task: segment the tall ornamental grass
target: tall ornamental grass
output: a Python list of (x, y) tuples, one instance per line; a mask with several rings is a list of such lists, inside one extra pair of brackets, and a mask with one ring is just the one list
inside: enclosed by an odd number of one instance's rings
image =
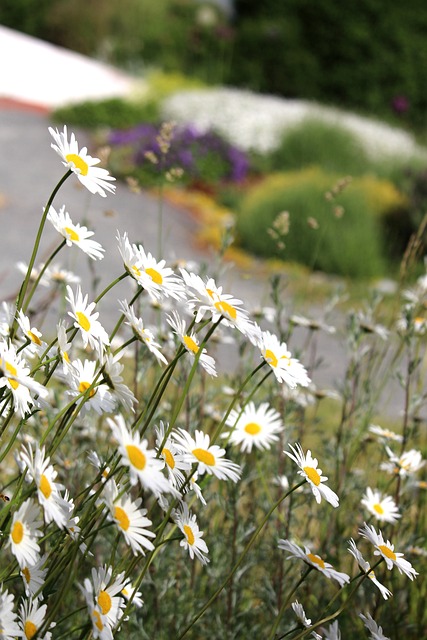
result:
[[(46, 202), (26, 272), (14, 305), (2, 303), (0, 354), (0, 497), (0, 635), (1, 639), (230, 638), (253, 636), (265, 638), (421, 638), (426, 625), (425, 534), (425, 354), (427, 275), (401, 291), (399, 309), (388, 327), (380, 323), (381, 300), (351, 312), (341, 329), (328, 318), (337, 300), (326, 304), (322, 314), (312, 318), (290, 313), (279, 280), (272, 281), (272, 305), (250, 312), (243, 302), (193, 265), (174, 270), (163, 258), (132, 242), (124, 229), (117, 232), (117, 277), (92, 300), (78, 275), (57, 266), (57, 254), (80, 251), (96, 263), (106, 254), (89, 228), (75, 221), (59, 197), (63, 182), (77, 178), (94, 196), (110, 197), (115, 191), (114, 179), (65, 129), (49, 130), (66, 172)], [(348, 358), (340, 378), (323, 387), (316, 383), (334, 361), (334, 349), (319, 359), (322, 336), (341, 341)], [(114, 329), (108, 333), (96, 307), (123, 280), (130, 286), (126, 298), (118, 300)], [(58, 246), (42, 265), (37, 262), (46, 223), (58, 231)], [(393, 419), (382, 400), (393, 382)], [(46, 314), (46, 287), (50, 288), (51, 313)], [(215, 356), (219, 343), (224, 357), (217, 363)]]

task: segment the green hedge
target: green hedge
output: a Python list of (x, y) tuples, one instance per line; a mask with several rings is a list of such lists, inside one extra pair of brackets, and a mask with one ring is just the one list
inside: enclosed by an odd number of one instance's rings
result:
[(233, 61), (228, 81), (234, 84), (281, 95), (314, 99), (391, 117), (393, 113), (391, 103), (396, 96), (403, 96), (409, 101), (409, 109), (405, 117), (409, 123), (424, 126), (427, 108), (427, 48), (424, 43), (427, 30), (427, 10), (423, 0), (408, 0), (403, 3), (399, 0), (361, 0), (351, 3), (341, 3), (334, 0), (287, 0), (283, 2), (268, 0), (262, 3), (251, 0), (236, 0), (235, 40), (233, 46)]
[[(383, 222), (391, 212), (404, 207), (404, 200), (390, 183), (369, 178), (354, 179), (333, 201), (328, 201), (324, 195), (338, 182), (338, 177), (316, 168), (295, 172), (273, 175), (251, 189), (243, 200), (237, 218), (238, 238), (243, 247), (258, 255), (300, 262), (312, 268), (351, 277), (370, 277), (383, 275), (392, 258), (387, 247), (391, 241), (391, 234), (385, 230)], [(286, 247), (281, 248), (268, 232), (279, 214), (284, 211), (289, 212), (289, 233), (279, 239)], [(335, 215), (336, 206), (343, 207), (344, 213), (340, 218)], [(313, 228), (313, 222), (313, 218), (319, 228)]]
[(56, 122), (93, 129), (100, 127), (117, 128), (128, 128), (143, 122), (157, 122), (160, 118), (159, 108), (157, 102), (153, 101), (141, 104), (128, 101), (118, 98), (96, 101), (87, 101), (66, 107), (58, 109), (53, 113), (53, 118)]

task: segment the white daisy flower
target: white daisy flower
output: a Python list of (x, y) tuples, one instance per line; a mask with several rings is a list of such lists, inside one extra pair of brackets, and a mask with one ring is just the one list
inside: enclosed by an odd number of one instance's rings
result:
[(369, 613), (364, 614), (360, 613), (359, 616), (362, 620), (365, 626), (371, 634), (371, 640), (390, 640), (390, 638), (384, 635), (382, 627), (377, 624)]
[[(42, 636), (36, 634), (43, 624), (46, 615), (47, 607), (46, 603), (41, 605), (38, 599), (30, 598), (22, 603), (20, 607), (20, 624), (22, 631), (22, 637), (29, 640), (36, 636), (42, 640), (51, 640), (52, 636), (52, 632), (48, 631)], [(55, 626), (54, 622), (50, 627), (51, 628)]]
[(37, 353), (41, 353), (46, 346), (46, 343), (42, 339), (42, 335), (40, 331), (36, 328), (31, 326), (29, 318), (24, 314), (22, 310), (19, 310), (17, 317), (17, 321), (25, 337), (29, 342), (28, 348), (29, 352), (33, 354)]
[(65, 527), (69, 506), (60, 494), (64, 486), (56, 482), (57, 473), (50, 461), (50, 457), (46, 457), (44, 446), (41, 450), (37, 443), (34, 451), (29, 443), (26, 448), (24, 445), (19, 455), (21, 461), (27, 468), (26, 478), (29, 482), (34, 481), (37, 488), (37, 495), (39, 503), (43, 509), (44, 513), (44, 518), (46, 523), (55, 522), (58, 527), (63, 528)]
[(310, 329), (311, 331), (322, 330), (329, 334), (336, 334), (336, 328), (321, 321), (306, 317), (298, 315), (292, 315), (290, 318), (290, 323), (297, 326)]
[(242, 307), (243, 301), (229, 294), (223, 293), (222, 288), (217, 286), (213, 278), (209, 278), (205, 283), (201, 277), (193, 273), (188, 273), (185, 269), (181, 269), (181, 273), (184, 281), (188, 289), (192, 291), (194, 297), (189, 297), (187, 304), (190, 309), (196, 310), (196, 322), (200, 322), (206, 312), (211, 314), (213, 324), (221, 318), (223, 326), (230, 326), (236, 328), (255, 345), (260, 338), (260, 330), (257, 324), (250, 320), (248, 312)]
[(146, 517), (147, 510), (139, 508), (143, 499), (132, 500), (131, 496), (123, 495), (109, 506), (110, 514), (119, 530), (124, 536), (126, 542), (131, 548), (135, 556), (139, 554), (146, 555), (144, 550), (153, 551), (154, 545), (148, 538), (155, 538), (155, 534), (146, 527), (152, 526), (152, 521)]
[(319, 556), (313, 553), (306, 547), (304, 547), (304, 551), (296, 544), (288, 540), (282, 539), (278, 543), (279, 548), (289, 552), (290, 554), (286, 559), (295, 558), (300, 559), (318, 570), (326, 576), (326, 577), (337, 581), (341, 587), (350, 581), (350, 577), (346, 574), (335, 570), (330, 563), (326, 562)]
[(385, 541), (380, 530), (377, 534), (374, 526), (364, 523), (363, 527), (359, 529), (359, 533), (373, 544), (375, 548), (374, 555), (379, 555), (383, 557), (389, 570), (396, 566), (400, 573), (404, 573), (411, 581), (419, 574), (412, 566), (410, 562), (404, 559), (403, 554), (394, 551), (394, 544), (393, 546), (389, 540)]
[(185, 455), (184, 459), (193, 464), (197, 464), (197, 471), (201, 476), (205, 473), (216, 476), (218, 479), (225, 480), (229, 479), (236, 483), (239, 480), (241, 472), (239, 465), (223, 457), (225, 453), (225, 449), (221, 448), (217, 445), (210, 445), (210, 436), (196, 429), (194, 438), (187, 432), (184, 429), (180, 428), (171, 435)]
[(1, 640), (15, 640), (17, 637), (21, 637), (21, 630), (18, 625), (16, 620), (17, 616), (14, 612), (14, 597), (6, 588), (3, 592), (3, 585), (0, 584), (0, 624)]
[[(37, 267), (33, 266), (30, 276), (30, 283), (33, 284), (38, 280), (38, 284), (42, 286), (49, 287), (49, 281), (46, 275), (46, 273), (39, 279), (42, 270), (45, 264), (41, 263)], [(20, 261), (16, 263), (17, 270), (18, 269), (22, 275), (26, 276), (28, 271), (28, 266), (24, 261)]]
[(172, 493), (175, 495), (179, 495), (172, 485), (165, 477), (162, 472), (166, 462), (157, 458), (156, 451), (148, 448), (148, 440), (142, 440), (137, 432), (132, 434), (126, 427), (123, 416), (117, 415), (114, 420), (110, 418), (106, 419), (119, 446), (118, 450), (121, 456), (121, 464), (129, 469), (130, 479), (131, 484), (134, 485), (139, 481), (142, 486), (151, 491), (157, 496), (162, 493)]
[(294, 389), (299, 385), (304, 387), (308, 387), (311, 381), (304, 366), (296, 359), (292, 357), (290, 352), (287, 347), (286, 343), (281, 343), (277, 337), (268, 331), (263, 331), (258, 345), (262, 356), (267, 363), (272, 369), (276, 378), (280, 382), (285, 382), (290, 388)]
[(324, 637), (323, 635), (324, 640), (341, 640), (341, 633), (339, 629), (339, 625), (338, 620), (335, 620), (329, 627), (327, 630), (322, 628), (322, 629), (324, 633)]
[(138, 278), (141, 272), (141, 258), (136, 245), (132, 245), (129, 240), (127, 232), (124, 232), (123, 237), (118, 230), (116, 237), (118, 244), (118, 249), (123, 261), (124, 267), (127, 273), (138, 282)]
[(65, 209), (64, 204), (58, 212), (51, 205), (47, 217), (54, 227), (64, 238), (69, 247), (75, 245), (78, 247), (93, 260), (98, 260), (103, 259), (105, 250), (99, 243), (91, 239), (94, 233), (78, 223), (73, 223), (69, 214)]
[(37, 539), (43, 534), (40, 530), (42, 523), (39, 519), (39, 509), (32, 499), (28, 498), (14, 514), (11, 525), (9, 537), (9, 545), (20, 566), (34, 565), (38, 561), (40, 549)]
[(399, 475), (402, 479), (413, 475), (425, 466), (425, 460), (423, 460), (421, 452), (414, 449), (404, 452), (400, 455), (395, 455), (388, 446), (386, 447), (386, 451), (389, 458), (389, 462), (381, 463), (380, 468), (394, 475)]
[(106, 197), (106, 191), (114, 193), (116, 186), (109, 183), (116, 180), (107, 170), (96, 167), (100, 160), (89, 155), (86, 147), (79, 149), (74, 133), (71, 133), (70, 140), (68, 141), (67, 127), (65, 125), (62, 133), (49, 126), (49, 131), (53, 138), (56, 144), (51, 143), (51, 146), (63, 160), (63, 164), (76, 174), (80, 182), (93, 194), (97, 193), (103, 197)]
[(5, 338), (10, 338), (10, 329), (14, 321), (16, 313), (16, 306), (3, 301), (0, 305), (0, 337)]
[(72, 347), (72, 343), (68, 341), (66, 328), (64, 322), (60, 321), (57, 326), (57, 331), (58, 349), (60, 357), (62, 362), (63, 372), (66, 375), (72, 366), (69, 354)]
[[(34, 380), (30, 375), (30, 369), (21, 355), (17, 353), (15, 348), (12, 344), (8, 345), (3, 339), (0, 343), (0, 387), (5, 387), (12, 392), (15, 407), (22, 417), (29, 411), (30, 407), (39, 405), (41, 399), (46, 398), (48, 391), (44, 386)], [(33, 398), (30, 392), (39, 397), (38, 401)]]
[(124, 579), (124, 572), (113, 578), (112, 568), (105, 566), (97, 568), (92, 568), (91, 574), (92, 576), (92, 583), (89, 579), (85, 579), (84, 586), (89, 595), (91, 593), (95, 603), (99, 608), (102, 615), (106, 617), (107, 624), (112, 628), (117, 624), (122, 617), (125, 603), (120, 594), (126, 583)]
[(91, 409), (95, 410), (99, 415), (112, 412), (115, 406), (115, 402), (111, 394), (107, 385), (98, 382), (101, 378), (97, 369), (97, 362), (85, 360), (83, 363), (79, 359), (72, 361), (72, 367), (70, 367), (67, 373), (67, 377), (71, 388), (67, 392), (70, 396), (77, 397), (87, 392), (96, 379), (95, 385), (89, 392), (86, 401), (81, 409), (83, 413)]
[(95, 302), (88, 304), (88, 295), (84, 296), (79, 285), (75, 295), (70, 286), (67, 286), (67, 294), (66, 299), (71, 305), (72, 311), (67, 313), (75, 320), (74, 326), (80, 330), (85, 349), (88, 344), (93, 348), (96, 348), (98, 341), (104, 345), (109, 345), (109, 339), (107, 333), (98, 320), (99, 312), (93, 312), (96, 306)]
[(302, 625), (303, 627), (307, 628), (311, 626), (311, 619), (308, 619), (306, 616), (303, 605), (298, 602), (298, 600), (297, 600), (291, 604), (291, 606), (298, 620)]
[(242, 411), (236, 410), (232, 410), (227, 418), (226, 425), (231, 427), (231, 431), (222, 433), (222, 438), (229, 438), (230, 443), (236, 445), (240, 445), (242, 452), (251, 452), (253, 446), (259, 449), (269, 449), (271, 444), (279, 439), (277, 434), (283, 430), (284, 426), (279, 413), (266, 402), (260, 404), (257, 408), (253, 402), (249, 402)]
[(184, 535), (184, 539), (180, 541), (180, 545), (186, 549), (187, 549), (191, 559), (195, 557), (203, 564), (207, 564), (209, 561), (208, 555), (209, 551), (205, 541), (202, 539), (203, 533), (199, 528), (197, 522), (197, 518), (189, 509), (187, 504), (183, 503), (179, 509), (173, 511), (171, 515), (179, 529), (181, 530)]
[(371, 424), (367, 430), (377, 436), (384, 441), (392, 440), (401, 443), (403, 440), (403, 436), (392, 431), (388, 429), (385, 429), (378, 425)]
[(159, 425), (156, 429), (156, 447), (165, 462), (169, 480), (173, 486), (178, 488), (182, 487), (185, 481), (185, 477), (183, 471), (189, 471), (191, 468), (191, 464), (185, 460), (184, 456), (180, 451), (169, 435), (165, 440), (165, 425), (161, 420)]
[[(186, 328), (186, 324), (176, 311), (173, 311), (171, 315), (166, 316), (166, 320), (171, 327), (190, 356), (193, 363), (200, 350), (199, 342), (194, 332), (187, 333)], [(217, 375), (214, 358), (208, 355), (207, 351), (204, 347), (199, 357), (198, 362), (209, 375), (216, 377)]]
[(367, 576), (372, 582), (378, 588), (381, 593), (382, 597), (386, 600), (393, 594), (388, 589), (377, 580), (375, 573), (371, 568), (370, 564), (364, 558), (358, 549), (353, 539), (350, 539), (349, 542), (350, 546), (348, 550), (353, 556), (358, 564), (361, 570), (365, 572)]
[(145, 251), (143, 247), (140, 245), (136, 248), (140, 259), (139, 268), (140, 273), (138, 275), (137, 280), (141, 286), (145, 289), (153, 300), (160, 300), (164, 297), (170, 297), (180, 301), (185, 298), (184, 288), (181, 279), (175, 275), (172, 269), (165, 266), (167, 261), (163, 260), (157, 261), (151, 253)]
[(375, 516), (379, 522), (384, 522), (395, 523), (401, 516), (394, 500), (391, 496), (382, 496), (381, 492), (377, 490), (373, 491), (370, 487), (368, 487), (365, 494), (362, 499), (361, 502), (370, 513)]
[(23, 579), (25, 591), (27, 596), (35, 596), (36, 592), (40, 592), (43, 587), (48, 569), (44, 567), (48, 555), (44, 555), (37, 560), (37, 562), (33, 565), (21, 567), (20, 573)]
[(103, 369), (103, 379), (110, 390), (113, 398), (125, 407), (129, 411), (134, 411), (134, 405), (138, 402), (133, 393), (124, 382), (121, 374), (124, 369), (124, 365), (120, 361), (124, 353), (117, 353), (116, 355), (100, 352), (100, 363)]
[(134, 334), (138, 339), (145, 344), (151, 353), (156, 357), (158, 361), (167, 364), (167, 360), (160, 350), (161, 345), (157, 342), (153, 333), (150, 329), (144, 327), (144, 324), (142, 318), (137, 317), (132, 306), (129, 305), (126, 300), (119, 302), (121, 311), (125, 316), (127, 321), (126, 323), (131, 327)]
[(113, 640), (112, 630), (107, 621), (107, 617), (103, 615), (99, 606), (94, 604), (93, 599), (93, 594), (86, 589), (86, 587), (79, 584), (78, 586), (84, 596), (92, 625), (92, 635), (94, 639), (103, 640)]
[(80, 276), (77, 275), (70, 271), (66, 269), (62, 268), (60, 264), (55, 264), (47, 268), (45, 273), (50, 282), (52, 282), (57, 285), (64, 285), (79, 284), (81, 280)]
[(328, 478), (322, 475), (322, 470), (318, 467), (318, 463), (317, 459), (312, 457), (310, 449), (305, 455), (300, 444), (296, 442), (295, 446), (289, 445), (292, 453), (284, 451), (285, 455), (291, 458), (300, 468), (299, 475), (306, 479), (310, 486), (317, 503), (321, 502), (322, 496), (334, 507), (339, 507), (339, 498), (329, 487), (323, 484)]
[(131, 582), (128, 580), (125, 584), (121, 592), (121, 593), (125, 598), (128, 602), (132, 598), (132, 603), (138, 608), (142, 607), (144, 603), (142, 597), (142, 593), (138, 591), (133, 587)]

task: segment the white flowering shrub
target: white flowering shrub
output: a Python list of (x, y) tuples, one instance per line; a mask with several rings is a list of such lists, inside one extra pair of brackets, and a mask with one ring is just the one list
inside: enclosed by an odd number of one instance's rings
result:
[[(92, 301), (76, 274), (56, 268), (52, 261), (59, 251), (81, 251), (96, 263), (106, 253), (88, 228), (75, 222), (64, 206), (53, 204), (63, 182), (74, 174), (90, 192), (104, 197), (115, 192), (114, 178), (65, 130), (51, 130), (53, 146), (67, 170), (45, 206), (31, 258), (14, 305), (3, 303), (0, 330), (0, 462), (1, 498), (0, 521), (0, 638), (19, 638), (214, 638), (256, 636), (268, 638), (338, 637), (391, 637), (420, 638), (425, 627), (425, 489), (422, 427), (425, 414), (426, 275), (402, 294), (402, 314), (390, 329), (377, 322), (374, 307), (369, 313), (353, 312), (345, 332), (349, 363), (336, 391), (314, 386), (319, 370), (326, 365), (315, 356), (320, 332), (332, 338), (338, 331), (325, 318), (315, 319), (285, 315), (277, 281), (272, 291), (275, 308), (263, 310), (256, 320), (240, 299), (226, 292), (214, 280), (186, 267), (177, 271), (129, 239), (127, 233), (118, 234), (118, 277)], [(395, 372), (403, 391), (402, 416), (395, 432), (371, 423), (378, 393)], [(61, 282), (64, 292), (55, 327), (42, 328), (42, 316), (35, 312), (39, 286)], [(129, 283), (129, 295), (117, 303), (118, 315), (114, 329), (108, 333), (96, 305), (123, 279)], [(42, 266), (35, 267), (46, 221), (58, 231), (58, 246)], [(219, 341), (226, 343), (229, 375), (219, 374), (213, 346)], [(306, 332), (306, 349), (297, 357), (289, 346), (297, 329)], [(325, 401), (338, 407), (327, 419), (321, 416)], [(156, 330), (145, 321), (151, 307), (156, 307)]]

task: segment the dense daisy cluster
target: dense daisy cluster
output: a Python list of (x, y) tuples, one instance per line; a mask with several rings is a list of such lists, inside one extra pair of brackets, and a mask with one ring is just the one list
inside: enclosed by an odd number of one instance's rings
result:
[(425, 157), (425, 152), (417, 144), (413, 136), (407, 132), (371, 119), (306, 101), (258, 94), (236, 89), (219, 87), (219, 88), (177, 92), (163, 102), (163, 117), (182, 123), (192, 123), (203, 131), (212, 129), (219, 132), (232, 143), (245, 150), (253, 150), (264, 153), (275, 149), (283, 133), (290, 128), (301, 123), (305, 118), (313, 118), (345, 127), (359, 138), (370, 155), (377, 157), (401, 155)]
[[(350, 525), (345, 524), (346, 469), (341, 462), (352, 454), (337, 440), (336, 460), (321, 465), (307, 446), (306, 412), (326, 398), (335, 403), (342, 395), (314, 387), (315, 366), (309, 372), (289, 347), (294, 326), (313, 330), (299, 315), (290, 317), (286, 333), (278, 313), (251, 313), (240, 298), (224, 290), (215, 278), (187, 265), (176, 268), (117, 230), (117, 280), (127, 280), (129, 295), (117, 302), (118, 321), (111, 332), (99, 309), (100, 300), (111, 293), (112, 285), (93, 299), (79, 276), (48, 261), (36, 267), (24, 265), (25, 283), (14, 305), (4, 302), (0, 309), (0, 483), (2, 488), (0, 507), (0, 639), (72, 637), (111, 639), (146, 613), (143, 604), (158, 571), (167, 572), (167, 586), (156, 605), (171, 587), (179, 591), (188, 577), (192, 586), (198, 576), (217, 576), (221, 525), (227, 545), (234, 549), (222, 590), (242, 565), (241, 577), (248, 569), (243, 563), (271, 514), (278, 513), (274, 533), (265, 536), (278, 567), (287, 559), (304, 562), (309, 584), (328, 579), (344, 593), (355, 580), (375, 586), (384, 600), (392, 599), (392, 591), (381, 582), (394, 569), (412, 582), (419, 574), (407, 558), (408, 540), (402, 545), (392, 528), (385, 534), (369, 521), (384, 527), (397, 527), (405, 518), (406, 494), (421, 490), (420, 472), (426, 467), (422, 452), (408, 447), (409, 433), (397, 434), (378, 425), (369, 426), (358, 446), (374, 444), (383, 452), (377, 471), (390, 481), (360, 488)], [(90, 192), (104, 197), (114, 191), (113, 179), (65, 129), (61, 133), (50, 128), (54, 148), (67, 168), (66, 179), (73, 173)], [(80, 251), (95, 263), (106, 255), (89, 228), (73, 221), (64, 204), (58, 213), (50, 201), (43, 214), (60, 235), (55, 253)], [(288, 600), (290, 618), (319, 638), (341, 637), (337, 619), (323, 627), (321, 606), (307, 618), (302, 604)], [(215, 347), (220, 342), (234, 359), (245, 353), (243, 372), (224, 383)], [(383, 632), (365, 609), (357, 621), (379, 637)], [(47, 321), (44, 306), (34, 304), (40, 286), (53, 306)], [(353, 359), (363, 357), (365, 351), (352, 339)], [(335, 531), (346, 531), (347, 538), (339, 548)], [(281, 625), (284, 610), (277, 615), (270, 638)], [(291, 500), (295, 511), (283, 514), (286, 497)], [(326, 539), (321, 543), (322, 519), (329, 524)], [(276, 457), (278, 480), (268, 473)], [(260, 487), (268, 498), (268, 508), (259, 501)], [(370, 560), (364, 558), (358, 544), (365, 544)], [(320, 323), (329, 335), (336, 328)], [(419, 341), (419, 332), (412, 332), (410, 340)], [(389, 341), (388, 332), (376, 337)], [(55, 312), (57, 319), (46, 327)]]

